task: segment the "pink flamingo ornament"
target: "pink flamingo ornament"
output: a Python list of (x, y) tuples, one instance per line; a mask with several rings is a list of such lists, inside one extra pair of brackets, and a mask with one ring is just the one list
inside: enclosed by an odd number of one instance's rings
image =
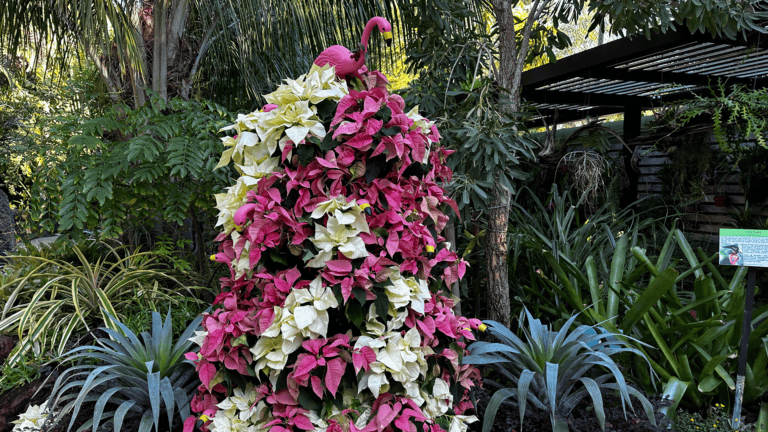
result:
[(326, 49), (314, 60), (314, 64), (322, 67), (328, 64), (335, 67), (335, 72), (338, 77), (343, 79), (349, 75), (355, 75), (365, 62), (365, 55), (367, 51), (370, 34), (376, 25), (383, 35), (388, 46), (391, 46), (392, 38), (390, 23), (384, 18), (376, 16), (370, 19), (366, 25), (361, 40), (360, 49), (354, 52), (352, 52), (344, 46), (336, 45), (331, 46)]

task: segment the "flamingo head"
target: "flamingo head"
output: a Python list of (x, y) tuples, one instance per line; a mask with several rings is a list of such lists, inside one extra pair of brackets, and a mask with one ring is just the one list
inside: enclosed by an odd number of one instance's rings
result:
[(378, 24), (378, 28), (383, 35), (387, 46), (391, 46), (392, 42), (392, 31), (391, 24), (385, 19), (381, 19)]
[(352, 52), (350, 58), (354, 60), (356, 62), (360, 60), (361, 56), (364, 57), (364, 56), (366, 52), (367, 51), (365, 46), (361, 44), (358, 44), (358, 50)]

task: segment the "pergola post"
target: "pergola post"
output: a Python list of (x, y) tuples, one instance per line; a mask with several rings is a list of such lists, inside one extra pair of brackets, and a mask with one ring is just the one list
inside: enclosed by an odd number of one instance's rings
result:
[[(639, 177), (640, 173), (635, 170), (632, 165), (633, 148), (625, 146), (622, 149), (625, 171), (629, 181), (629, 185), (624, 189), (621, 197), (620, 204), (622, 208), (626, 208), (635, 201), (637, 200)], [(641, 106), (637, 105), (626, 105), (624, 109), (623, 138), (626, 143), (640, 135), (642, 113)]]

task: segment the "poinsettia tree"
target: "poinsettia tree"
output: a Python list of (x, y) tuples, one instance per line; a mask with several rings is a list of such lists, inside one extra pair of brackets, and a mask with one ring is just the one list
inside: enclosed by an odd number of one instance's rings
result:
[[(462, 277), (466, 266), (448, 246), (440, 234), (449, 219), (444, 212), (455, 205), (441, 188), (453, 175), (444, 163), (449, 152), (438, 145), (440, 136), (433, 123), (419, 115), (417, 106), (407, 111), (402, 97), (387, 93), (387, 80), (380, 72), (363, 69), (353, 85), (337, 78), (333, 68), (314, 66), (305, 76), (287, 81), (265, 99), (270, 103), (259, 111), (239, 116), (223, 141), (227, 148), (218, 166), (232, 164), (241, 177), (217, 199), (220, 251), (211, 258), (230, 267), (230, 276), (221, 280), (222, 292), (215, 299), (216, 310), (204, 317), (203, 330), (195, 337), (201, 351), (186, 356), (195, 363), (202, 384), (191, 406), (206, 422), (202, 428), (213, 431), (287, 431), (311, 430), (380, 432), (394, 430), (463, 432), (475, 418), (469, 414), (469, 389), (480, 381), (478, 370), (460, 361), (479, 321), (453, 315), (454, 300), (443, 288)], [(192, 416), (185, 425), (189, 431), (196, 420)]]

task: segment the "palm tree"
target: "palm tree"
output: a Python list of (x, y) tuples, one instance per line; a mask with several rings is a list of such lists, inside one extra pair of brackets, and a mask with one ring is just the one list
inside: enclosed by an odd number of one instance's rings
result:
[[(146, 103), (146, 87), (165, 98), (176, 96), (188, 97), (196, 80), (207, 73), (224, 84), (218, 87), (236, 89), (252, 98), (259, 95), (262, 89), (287, 76), (295, 76), (306, 71), (317, 53), (328, 45), (337, 44), (355, 47), (361, 30), (370, 16), (379, 15), (387, 17), (396, 28), (401, 28), (395, 0), (364, 1), (345, 0), (313, 1), (287, 0), (39, 0), (4, 0), (0, 5), (0, 54), (14, 59), (23, 49), (32, 49), (36, 59), (55, 56), (63, 61), (78, 48), (94, 63), (113, 100), (130, 100), (137, 106)], [(374, 64), (379, 57), (373, 49)]]

